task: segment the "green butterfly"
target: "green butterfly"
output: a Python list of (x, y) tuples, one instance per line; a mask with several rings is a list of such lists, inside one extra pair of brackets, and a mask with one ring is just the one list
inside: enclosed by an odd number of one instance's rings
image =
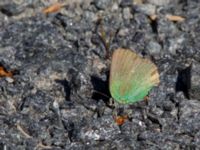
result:
[(130, 104), (144, 99), (145, 95), (146, 96), (153, 86), (155, 86), (159, 84), (159, 74), (156, 65), (146, 58), (143, 58), (132, 51), (128, 49), (124, 49), (120, 48), (116, 50), (115, 50), (112, 57), (111, 68), (110, 73), (109, 86), (110, 92), (112, 96), (117, 102), (125, 104)]

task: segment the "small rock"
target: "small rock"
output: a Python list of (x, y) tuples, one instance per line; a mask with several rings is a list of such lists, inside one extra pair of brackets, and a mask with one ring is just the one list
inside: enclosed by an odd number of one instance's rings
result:
[(180, 121), (180, 125), (181, 129), (180, 132), (185, 134), (189, 133), (190, 134), (194, 134), (194, 135), (199, 131), (200, 125), (200, 117), (199, 119), (200, 113), (200, 102), (197, 100), (182, 100), (180, 104), (180, 111), (179, 115)]
[(167, 100), (169, 101), (164, 101), (163, 104), (164, 110), (168, 111), (172, 111), (174, 109), (174, 105), (171, 101)]
[(98, 15), (90, 11), (85, 11), (84, 14), (85, 19), (90, 20), (88, 21), (94, 22), (98, 20)]
[(179, 49), (182, 44), (184, 40), (184, 38), (183, 38), (179, 37), (181, 38), (171, 39), (169, 41), (169, 48), (168, 49), (171, 54), (174, 55), (176, 54), (176, 50)]
[(94, 0), (94, 2), (93, 2), (95, 6), (99, 9), (104, 10), (110, 6), (112, 2), (111, 0)]
[(125, 36), (129, 34), (129, 29), (127, 28), (121, 28), (118, 33), (119, 36)]
[(175, 1), (169, 0), (146, 0), (147, 3), (150, 3), (158, 6), (162, 6), (170, 4), (171, 2), (175, 2), (176, 0)]
[(161, 51), (161, 47), (160, 44), (154, 41), (150, 41), (147, 46), (147, 50), (148, 50), (150, 54), (154, 55), (158, 55)]
[(127, 7), (123, 9), (123, 18), (125, 19), (129, 19), (133, 18), (133, 16), (129, 7)]
[(113, 120), (112, 116), (108, 115), (110, 116), (105, 116), (100, 119), (96, 120), (88, 126), (86, 126), (80, 130), (80, 136), (83, 141), (98, 140), (107, 140), (112, 139), (112, 137), (120, 133), (120, 131), (118, 127), (113, 121), (112, 118)]
[(111, 8), (112, 12), (118, 10), (119, 8), (118, 4), (116, 3), (114, 3)]
[(144, 14), (148, 15), (152, 15), (156, 14), (156, 6), (151, 4), (142, 4), (138, 5), (134, 5), (133, 10), (133, 11), (138, 12), (144, 13)]
[(120, 4), (120, 7), (124, 7), (122, 8), (127, 7), (133, 5), (133, 0), (122, 0)]
[(200, 114), (200, 102), (197, 100), (185, 100), (181, 102), (180, 105), (180, 119), (186, 119), (192, 117), (191, 119), (193, 119), (199, 116)]
[(0, 6), (0, 12), (1, 12), (6, 15), (10, 17), (11, 16), (13, 16), (18, 15), (24, 11), (24, 8), (20, 7), (14, 3), (10, 3), (12, 4), (7, 4)]
[(12, 83), (14, 82), (14, 79), (9, 77), (7, 77), (6, 80), (7, 82)]
[(191, 73), (190, 71), (191, 75), (191, 87), (189, 91), (189, 94), (190, 98), (195, 99), (200, 99), (200, 63), (199, 63), (195, 61), (195, 62), (192, 63), (191, 70), (190, 69)]

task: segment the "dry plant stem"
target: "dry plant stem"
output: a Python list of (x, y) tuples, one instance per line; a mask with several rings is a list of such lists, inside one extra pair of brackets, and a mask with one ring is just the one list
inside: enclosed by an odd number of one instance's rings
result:
[(13, 72), (11, 71), (7, 71), (4, 67), (0, 67), (0, 77), (13, 77)]
[(43, 9), (42, 12), (45, 14), (47, 14), (59, 11), (61, 8), (65, 6), (65, 4), (63, 3), (57, 3), (53, 4), (48, 7)]
[(180, 16), (172, 15), (166, 15), (166, 18), (171, 21), (181, 22), (185, 20), (185, 18)]
[[(185, 18), (181, 16), (174, 15), (170, 15), (168, 14), (164, 17), (167, 19), (171, 21), (177, 22), (181, 22), (185, 20)], [(154, 21), (159, 17), (155, 14), (149, 16), (150, 20)]]
[(23, 128), (18, 124), (16, 125), (18, 130), (27, 138), (31, 138), (33, 137), (29, 135), (29, 134), (25, 132)]
[(104, 47), (106, 51), (106, 59), (110, 58), (109, 57), (109, 44), (106, 40), (106, 35), (105, 30), (104, 30), (102, 25), (100, 25), (100, 33), (99, 37), (104, 46)]
[(44, 145), (41, 141), (37, 146), (37, 148), (42, 150), (43, 149), (52, 149), (52, 147), (47, 145)]
[(106, 40), (107, 36), (104, 28), (103, 27), (102, 22), (102, 18), (100, 18), (97, 22), (97, 26), (96, 31), (97, 31), (99, 27), (100, 33), (97, 32), (97, 34), (99, 38), (103, 44), (104, 47), (106, 51), (106, 56), (105, 57), (106, 59), (110, 59), (110, 55), (109, 51), (111, 42), (114, 34), (112, 31), (109, 36), (109, 40), (108, 41)]

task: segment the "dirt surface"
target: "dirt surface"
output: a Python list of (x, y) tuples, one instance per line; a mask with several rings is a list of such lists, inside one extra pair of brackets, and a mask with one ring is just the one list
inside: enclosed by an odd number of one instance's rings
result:
[[(50, 149), (54, 150), (67, 149), (77, 150), (86, 149), (90, 150), (99, 149), (164, 150), (195, 150), (200, 149), (200, 43), (200, 2), (193, 0), (95, 0), (77, 0), (72, 2), (64, 1), (65, 5), (56, 12), (44, 14), (43, 10), (58, 0), (0, 0), (0, 65), (13, 75), (13, 77), (0, 77), (0, 150), (33, 150)], [(110, 105), (108, 85), (110, 65), (110, 57), (115, 49), (120, 47), (132, 49), (140, 55), (151, 58), (158, 68), (160, 73), (160, 85), (151, 90), (148, 97), (148, 102), (141, 101), (125, 107), (125, 111), (129, 113), (129, 119), (118, 126), (113, 117), (114, 108)]]

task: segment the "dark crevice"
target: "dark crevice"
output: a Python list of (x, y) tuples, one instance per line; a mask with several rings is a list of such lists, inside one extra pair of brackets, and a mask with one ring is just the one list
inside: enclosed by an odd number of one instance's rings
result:
[(54, 81), (60, 84), (64, 87), (65, 97), (66, 100), (70, 101), (70, 96), (71, 90), (69, 84), (70, 83), (66, 80), (56, 80)]
[(95, 76), (91, 76), (91, 81), (93, 85), (93, 89), (94, 89), (92, 96), (92, 99), (96, 100), (100, 100), (100, 99), (102, 100), (106, 103), (110, 102), (109, 101), (110, 96), (111, 97), (109, 90), (109, 84), (107, 79), (107, 81), (103, 81), (103, 80)]
[(72, 141), (73, 143), (74, 139), (76, 139), (75, 130), (75, 124), (73, 122), (69, 122), (65, 120), (62, 120), (63, 125), (65, 130), (68, 132), (68, 136), (71, 143)]
[(180, 70), (178, 71), (178, 75), (176, 85), (176, 92), (182, 91), (187, 99), (190, 99), (189, 91), (191, 87), (191, 64), (190, 66), (182, 70)]
[(153, 20), (149, 18), (150, 19), (150, 23), (152, 30), (155, 34), (158, 34), (158, 24), (157, 19)]

